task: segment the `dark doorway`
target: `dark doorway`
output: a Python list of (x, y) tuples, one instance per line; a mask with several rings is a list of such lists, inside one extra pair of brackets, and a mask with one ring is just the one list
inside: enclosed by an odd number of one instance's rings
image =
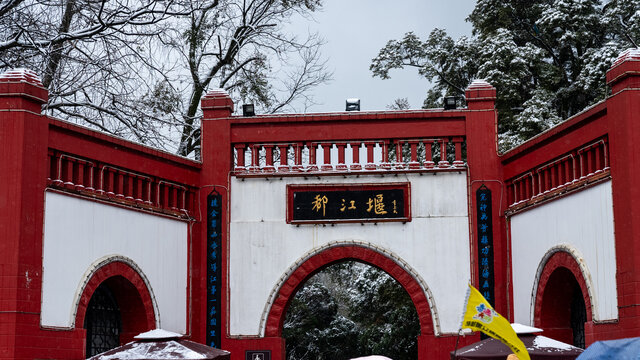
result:
[(545, 330), (545, 336), (549, 337), (584, 348), (585, 344), (585, 336), (584, 325), (587, 320), (586, 312), (586, 308), (582, 291), (572, 272), (566, 268), (560, 267), (553, 271), (544, 289), (540, 316), (541, 322), (540, 326)]
[(586, 313), (586, 308), (580, 287), (574, 288), (574, 292), (571, 305), (571, 317), (570, 324), (573, 334), (573, 345), (581, 348), (585, 348), (585, 332), (584, 325), (587, 320)]
[(87, 358), (114, 348), (120, 345), (120, 335), (122, 331), (121, 313), (117, 302), (113, 293), (106, 283), (102, 282), (95, 291), (90, 300), (85, 317), (84, 326), (87, 332), (86, 351)]

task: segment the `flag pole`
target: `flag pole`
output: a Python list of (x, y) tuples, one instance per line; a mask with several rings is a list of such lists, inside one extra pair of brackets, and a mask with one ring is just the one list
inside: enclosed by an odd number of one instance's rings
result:
[(457, 351), (459, 343), (459, 339), (462, 332), (462, 325), (464, 321), (464, 318), (470, 295), (470, 282), (469, 280), (469, 285), (467, 288), (465, 299), (463, 306), (463, 309), (460, 322), (460, 325), (456, 339), (456, 342), (454, 352), (454, 360), (457, 354)]
[(456, 338), (456, 342), (453, 356), (453, 360), (455, 360), (456, 356), (457, 356), (457, 352), (459, 341), (460, 336), (462, 331), (461, 327), (459, 330)]

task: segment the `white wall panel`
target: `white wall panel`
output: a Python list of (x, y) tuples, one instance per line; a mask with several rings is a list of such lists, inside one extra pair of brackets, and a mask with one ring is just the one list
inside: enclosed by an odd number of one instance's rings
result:
[(138, 266), (148, 281), (157, 303), (159, 324), (164, 329), (181, 333), (186, 332), (187, 280), (187, 223), (167, 218), (130, 210), (47, 191), (46, 196), (44, 237), (42, 302), (41, 325), (55, 327), (73, 327), (75, 308), (74, 302), (83, 281), (83, 277), (93, 264), (101, 258), (117, 255), (129, 258)]
[(557, 246), (566, 246), (573, 249), (583, 260), (591, 279), (586, 280), (592, 284), (595, 297), (591, 300), (595, 306), (593, 319), (597, 321), (617, 319), (616, 267), (611, 182), (607, 181), (598, 185), (523, 212), (511, 217), (511, 239), (512, 243), (515, 321), (525, 324), (530, 324), (532, 314), (534, 286), (539, 265), (548, 251)]
[[(443, 332), (456, 332), (459, 326), (460, 314), (468, 280), (470, 276), (467, 188), (466, 172), (422, 175), (414, 174), (394, 176), (328, 177), (305, 179), (300, 178), (266, 179), (232, 179), (231, 197), (230, 262), (230, 330), (232, 335), (258, 335), (263, 333), (260, 324), (268, 297), (280, 278), (301, 256), (331, 242), (338, 241), (355, 241), (366, 242), (382, 248), (400, 257), (423, 279), (433, 296)], [(339, 184), (401, 182), (411, 182), (411, 201), (412, 221), (405, 224), (398, 222), (360, 224), (312, 225), (291, 225), (286, 223), (286, 184)]]

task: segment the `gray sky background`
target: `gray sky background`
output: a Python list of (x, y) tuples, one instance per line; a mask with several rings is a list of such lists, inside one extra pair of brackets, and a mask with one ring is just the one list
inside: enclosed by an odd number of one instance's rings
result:
[(416, 69), (395, 70), (391, 72), (391, 79), (387, 80), (372, 77), (369, 68), (371, 60), (390, 39), (401, 39), (406, 32), (413, 31), (424, 40), (434, 28), (444, 28), (454, 38), (471, 33), (471, 25), (464, 20), (473, 9), (476, 0), (395, 0), (326, 0), (323, 9), (315, 14), (313, 19), (295, 18), (288, 27), (296, 33), (318, 32), (325, 42), (322, 53), (328, 58), (328, 69), (333, 72), (333, 80), (327, 84), (319, 86), (313, 91), (314, 100), (319, 104), (309, 107), (306, 112), (345, 111), (345, 99), (355, 97), (361, 99), (361, 110), (383, 110), (397, 98), (407, 97), (411, 108), (420, 108), (430, 83), (418, 74)]

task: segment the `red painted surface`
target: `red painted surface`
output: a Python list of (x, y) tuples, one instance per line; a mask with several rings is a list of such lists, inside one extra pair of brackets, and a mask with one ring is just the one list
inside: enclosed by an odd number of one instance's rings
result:
[(58, 348), (63, 344), (50, 340), (37, 330), (39, 322), (41, 281), (42, 277), (42, 227), (44, 203), (44, 191), (46, 184), (46, 168), (43, 161), (46, 157), (47, 147), (47, 119), (39, 115), (41, 105), (47, 98), (47, 93), (39, 83), (29, 78), (10, 78), (2, 77), (0, 81), (0, 220), (0, 283), (2, 290), (0, 294), (0, 359), (22, 359), (33, 358), (33, 348), (44, 348), (49, 351), (48, 347)]
[(623, 56), (607, 74), (607, 80), (612, 89), (613, 95), (607, 101), (608, 114), (611, 118), (609, 125), (609, 137), (611, 156), (611, 165), (614, 218), (614, 230), (616, 241), (617, 281), (619, 320), (620, 333), (626, 337), (640, 336), (640, 187), (637, 183), (640, 175), (640, 56)]
[[(575, 285), (579, 286), (586, 309), (587, 322), (592, 322), (592, 305), (585, 279), (578, 263), (569, 253), (560, 251), (553, 254), (547, 261), (539, 278), (536, 292), (534, 314), (534, 326), (541, 328), (545, 331), (545, 336), (550, 337), (569, 344), (573, 344), (573, 334), (570, 325), (570, 315), (571, 301)], [(589, 333), (585, 331), (586, 339), (589, 345)]]
[(134, 336), (143, 332), (156, 328), (156, 317), (150, 292), (143, 279), (137, 271), (124, 262), (114, 261), (102, 266), (95, 271), (85, 285), (77, 306), (75, 322), (75, 329), (83, 329), (87, 307), (92, 296), (100, 284), (105, 283), (112, 292), (120, 309), (122, 320), (122, 331), (120, 338), (121, 345), (131, 342)]
[[(511, 205), (536, 206), (535, 200), (552, 201), (584, 186), (611, 178), (613, 192), (619, 321), (607, 324), (586, 322), (587, 341), (640, 335), (640, 188), (635, 183), (640, 175), (640, 56), (630, 51), (618, 60), (606, 76), (612, 91), (611, 97), (501, 156), (496, 151), (495, 89), (487, 83), (475, 83), (466, 90), (468, 109), (407, 111), (232, 117), (233, 102), (224, 92), (212, 91), (202, 99), (202, 162), (193, 161), (41, 115), (40, 107), (48, 95), (33, 73), (14, 73), (0, 77), (0, 258), (0, 358), (80, 358), (84, 348), (85, 330), (41, 329), (40, 320), (44, 194), (47, 187), (92, 200), (168, 216), (191, 218), (189, 304), (191, 339), (205, 341), (206, 261), (206, 230), (200, 214), (204, 213), (206, 196), (215, 187), (223, 196), (223, 220), (229, 222), (229, 180), (235, 169), (237, 176), (299, 176), (312, 171), (349, 175), (348, 171), (467, 171), (470, 196), (483, 184), (492, 191), (496, 296), (496, 310), (504, 315), (512, 316), (510, 265), (517, 266), (517, 259), (510, 259), (507, 221), (503, 212), (521, 210)], [(277, 360), (284, 356), (284, 344), (279, 331), (288, 299), (302, 280), (288, 284), (269, 317), (266, 338), (244, 339), (229, 337), (227, 303), (222, 308), (224, 334), (221, 346), (232, 351), (234, 359), (242, 359), (245, 349), (268, 349)], [(445, 357), (456, 338), (434, 336), (424, 297), (387, 259), (379, 258), (375, 264), (399, 278), (418, 306), (423, 332), (418, 340), (421, 356)], [(258, 169), (255, 160), (259, 148), (271, 155), (289, 148), (319, 143), (337, 146), (337, 167), (326, 162), (302, 170), (301, 151), (294, 152), (295, 164), (267, 159), (265, 169)], [(447, 141), (455, 151), (455, 163), (434, 164), (429, 145), (425, 163), (417, 163), (416, 150), (419, 142), (440, 146)], [(130, 298), (131, 314), (149, 305), (134, 273), (124, 272), (119, 285)], [(386, 148), (407, 145), (411, 153), (407, 162), (392, 162), (388, 153), (383, 152), (384, 166), (370, 163), (374, 143)], [(469, 196), (470, 265), (473, 281), (477, 285), (475, 199)], [(347, 168), (345, 160), (348, 144), (364, 145), (369, 155), (359, 164)], [(342, 249), (310, 264), (319, 267), (355, 255)], [(569, 261), (551, 259), (547, 266), (566, 269), (584, 286)], [(556, 281), (541, 282), (538, 291), (542, 294), (561, 290)], [(227, 300), (227, 256), (223, 258), (222, 298)], [(223, 230), (223, 254), (228, 253), (228, 224)], [(254, 153), (252, 165), (244, 163), (244, 148)], [(149, 326), (148, 310), (146, 319), (135, 319), (134, 323)], [(462, 164), (462, 148), (466, 144), (467, 165)], [(540, 179), (527, 179), (527, 173), (535, 173)], [(135, 325), (127, 331), (132, 333), (144, 327)], [(314, 270), (297, 275), (308, 277)], [(316, 148), (308, 156), (315, 160)], [(563, 186), (571, 179), (573, 188)]]
[[(100, 161), (151, 176), (156, 180), (170, 181), (181, 186), (198, 187), (201, 164), (77, 126), (40, 115), (41, 104), (47, 100), (47, 92), (31, 74), (8, 77), (0, 74), (0, 220), (0, 330), (0, 359), (84, 359), (86, 333), (81, 325), (72, 330), (42, 328), (40, 324), (44, 201), (45, 190), (49, 182), (52, 163), (48, 155), (62, 153), (96, 162)], [(125, 304), (123, 311), (131, 315), (123, 339), (130, 338), (141, 329), (151, 328), (147, 311), (140, 311), (142, 304), (153, 313), (153, 308), (147, 306), (149, 295), (138, 301), (127, 281), (136, 284), (135, 273), (124, 272), (128, 279), (117, 288), (127, 290), (120, 294)], [(123, 281), (115, 278), (108, 281), (116, 283)], [(72, 191), (62, 185), (60, 191)], [(119, 205), (126, 206), (124, 196)], [(91, 199), (87, 194), (75, 193)], [(77, 171), (71, 175), (78, 179)], [(124, 181), (121, 187), (126, 190)]]
[(502, 175), (502, 165), (498, 157), (497, 148), (497, 113), (495, 109), (496, 88), (486, 83), (473, 83), (466, 91), (466, 98), (469, 110), (467, 114), (466, 123), (467, 158), (469, 188), (470, 244), (470, 264), (473, 284), (479, 288), (478, 259), (477, 251), (478, 247), (476, 204), (475, 192), (484, 185), (492, 192), (492, 208), (495, 295), (494, 308), (500, 313), (510, 317), (512, 313), (509, 303), (509, 285), (511, 281), (507, 274), (507, 260), (509, 256), (506, 244), (506, 234), (504, 225), (505, 191)]
[[(202, 205), (202, 213), (206, 215), (206, 197), (215, 188), (222, 196), (222, 221), (227, 225), (222, 227), (221, 241), (223, 254), (228, 254), (229, 244), (228, 224), (229, 214), (229, 196), (232, 155), (230, 117), (233, 107), (233, 103), (225, 91), (210, 91), (202, 100), (201, 105), (203, 112), (201, 144), (201, 155), (204, 166), (201, 172), (199, 198)], [(206, 342), (206, 308), (207, 290), (206, 286), (207, 264), (207, 249), (206, 226), (201, 221), (193, 229), (194, 233), (192, 249), (193, 299), (191, 311), (192, 321), (192, 335), (194, 340), (202, 343)], [(223, 323), (223, 332), (221, 342), (221, 349), (231, 349), (231, 345), (227, 340), (229, 319), (228, 314), (227, 294), (228, 282), (228, 256), (222, 256), (222, 282), (221, 297), (226, 303), (219, 309)], [(238, 351), (233, 351), (231, 356), (237, 356)]]
[[(612, 186), (616, 259), (617, 270), (616, 274), (618, 307), (618, 320), (602, 323), (592, 322), (588, 304), (588, 320), (585, 327), (587, 345), (599, 340), (640, 336), (640, 201), (640, 188), (636, 183), (640, 175), (640, 79), (640, 57), (637, 53), (626, 52), (616, 62), (607, 74), (607, 81), (612, 90), (612, 95), (605, 101), (601, 102), (503, 155), (504, 177), (509, 186), (517, 185), (528, 172), (535, 171), (555, 162), (570, 154), (582, 162), (576, 170), (579, 179), (566, 186), (561, 186), (540, 198), (544, 201), (551, 201), (594, 184), (611, 179)], [(532, 182), (524, 182), (519, 189), (510, 189), (509, 203), (519, 201), (518, 192), (529, 197), (536, 195), (526, 189)], [(536, 322), (543, 325), (550, 318), (542, 308), (542, 303), (536, 303)], [(585, 295), (585, 303), (590, 304), (582, 278), (576, 271), (572, 271)], [(555, 307), (549, 306), (547, 311), (556, 311), (559, 318), (565, 305), (560, 302)], [(563, 289), (557, 285), (562, 279), (553, 283), (548, 291), (560, 294)], [(554, 180), (552, 176), (563, 177), (557, 170), (548, 174), (550, 183)], [(541, 281), (537, 290), (540, 296), (545, 290), (545, 282)], [(570, 270), (573, 265), (566, 261), (562, 267)], [(535, 197), (523, 206), (535, 205)], [(508, 210), (519, 210), (517, 204)], [(601, 144), (594, 147), (589, 144)]]
[[(419, 349), (428, 349), (428, 351), (420, 351), (418, 359), (427, 359), (439, 352), (442, 356), (454, 348), (443, 347), (443, 344), (435, 339), (434, 331), (429, 302), (421, 286), (411, 274), (407, 272), (397, 263), (392, 259), (381, 253), (369, 248), (349, 245), (351, 246), (335, 246), (324, 250), (303, 261), (284, 282), (277, 293), (269, 311), (266, 322), (265, 337), (277, 339), (282, 336), (283, 324), (288, 306), (297, 291), (309, 278), (322, 269), (334, 263), (346, 260), (356, 260), (382, 269), (400, 283), (410, 296), (416, 308), (420, 325), (421, 334), (419, 338)], [(281, 347), (278, 352), (282, 353), (282, 357), (273, 357), (277, 359), (284, 359), (284, 341), (280, 341)], [(471, 343), (476, 337), (470, 337), (462, 340), (463, 343)]]

